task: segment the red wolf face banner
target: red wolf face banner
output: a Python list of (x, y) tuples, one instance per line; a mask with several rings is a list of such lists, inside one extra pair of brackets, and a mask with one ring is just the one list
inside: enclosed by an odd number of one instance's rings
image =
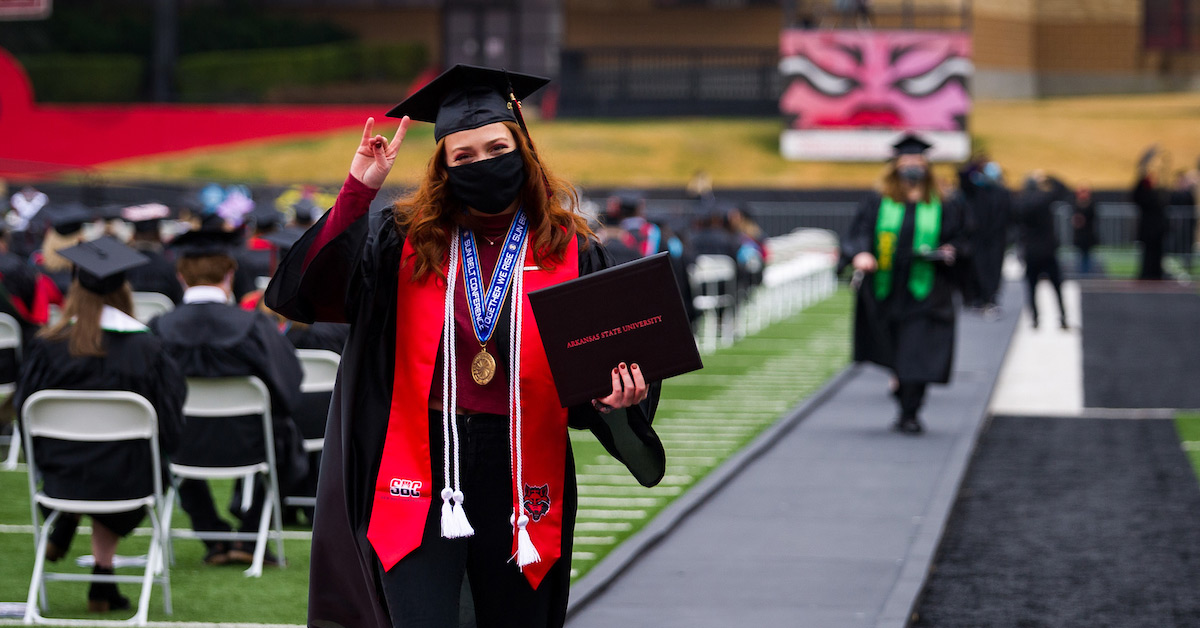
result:
[(787, 125), (780, 143), (785, 157), (797, 159), (880, 160), (889, 157), (891, 141), (906, 131), (916, 131), (934, 145), (930, 156), (935, 159), (963, 159), (970, 148), (966, 125), (971, 105), (968, 84), (973, 73), (969, 35), (961, 32), (916, 31), (820, 30), (789, 29), (782, 32), (780, 70), (785, 86), (779, 107)]

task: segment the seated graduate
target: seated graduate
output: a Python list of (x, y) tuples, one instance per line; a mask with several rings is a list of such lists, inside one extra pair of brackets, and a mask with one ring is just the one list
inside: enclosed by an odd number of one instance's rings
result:
[[(587, 226), (572, 188), (548, 171), (524, 127), (519, 100), (544, 85), (548, 79), (458, 64), (388, 113), (402, 120), (393, 140), (374, 134), (370, 117), (335, 205), (286, 255), (266, 292), (266, 305), (294, 320), (347, 322), (352, 325), (326, 430), (310, 566), (309, 625), (371, 627), (457, 626), (464, 581), (468, 581), (479, 627), (553, 628), (565, 622), (577, 496), (567, 425), (590, 427), (645, 486), (657, 484), (665, 469), (665, 453), (650, 424), (660, 387), (645, 381), (637, 364), (611, 364), (612, 394), (569, 408), (561, 407), (526, 294), (612, 265)], [(434, 123), (435, 149), (418, 189), (382, 212), (369, 207), (390, 171), (411, 118)]]
[[(45, 321), (46, 313), (46, 304), (42, 304), (40, 313), (37, 306), (37, 275), (24, 258), (10, 251), (10, 236), (6, 222), (0, 222), (0, 296), (0, 312), (10, 315), (16, 320), (20, 328), (23, 346), (29, 342)], [(13, 382), (18, 378), (19, 362), (16, 350), (11, 349), (0, 350), (0, 383)]]
[[(292, 347), (266, 316), (231, 305), (232, 281), (237, 266), (231, 251), (236, 235), (222, 231), (193, 230), (177, 237), (174, 242), (179, 258), (176, 267), (186, 287), (181, 306), (150, 321), (150, 327), (162, 339), (164, 350), (176, 360), (186, 377), (257, 376), (270, 391), (277, 471), (281, 490), (286, 494), (289, 484), (307, 473), (307, 462), (298, 428), (290, 418), (299, 406), (302, 371)], [(184, 444), (174, 458), (177, 463), (203, 465), (238, 465), (261, 459), (263, 444), (261, 422), (247, 418), (193, 420), (186, 426)], [(217, 512), (206, 480), (182, 480), (178, 490), (183, 510), (188, 514), (196, 531), (228, 531), (232, 528)], [(252, 562), (253, 543), (206, 541), (205, 563)], [(241, 531), (256, 531), (265, 496), (261, 480), (256, 480), (251, 508), (244, 512), (233, 507)], [(268, 550), (266, 564), (279, 564)]]
[[(115, 239), (107, 237), (59, 251), (62, 256), (75, 264), (76, 276), (70, 287), (63, 316), (57, 323), (44, 329), (31, 341), (15, 396), (18, 408), (34, 392), (51, 389), (132, 391), (146, 398), (157, 412), (159, 446), (164, 456), (177, 450), (183, 425), (182, 409), (186, 393), (186, 380), (172, 359), (163, 352), (160, 340), (133, 317), (132, 295), (124, 273), (146, 262), (146, 258)], [(33, 445), (45, 492), (54, 497), (82, 499), (125, 499), (148, 494), (153, 480), (143, 472), (150, 464), (150, 450), (140, 441), (81, 443), (37, 437)], [(95, 559), (94, 574), (113, 574), (113, 559), (119, 539), (129, 534), (143, 519), (144, 509), (125, 513), (92, 515), (92, 552)], [(130, 600), (120, 594), (115, 583), (92, 583), (88, 593), (88, 609), (95, 612), (128, 609)], [(62, 515), (50, 534), (45, 557), (54, 562), (67, 554), (79, 517)]]
[[(72, 282), (73, 272), (71, 263), (59, 255), (59, 251), (82, 242), (84, 238), (84, 226), (93, 220), (93, 213), (80, 204), (70, 204), (56, 209), (46, 219), (51, 228), (46, 229), (41, 248), (32, 254), (31, 261), (41, 273), (39, 277), (39, 288), (49, 294), (48, 302), (59, 306), (63, 305), (63, 297), (67, 292)], [(38, 214), (46, 212), (48, 208)]]
[(160, 232), (161, 221), (170, 216), (170, 209), (158, 202), (122, 208), (121, 217), (133, 225), (133, 234), (129, 244), (148, 258), (148, 263), (128, 272), (128, 279), (134, 291), (159, 293), (168, 297), (177, 306), (182, 300), (183, 289), (176, 273), (175, 264), (166, 256)]

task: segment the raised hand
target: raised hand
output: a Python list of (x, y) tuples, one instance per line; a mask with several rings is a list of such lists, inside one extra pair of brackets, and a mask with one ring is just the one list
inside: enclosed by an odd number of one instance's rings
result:
[(394, 137), (390, 142), (383, 135), (374, 135), (374, 117), (368, 118), (365, 125), (362, 138), (350, 166), (350, 174), (372, 189), (381, 188), (394, 163), (397, 154), (411, 121), (408, 116), (404, 116)]

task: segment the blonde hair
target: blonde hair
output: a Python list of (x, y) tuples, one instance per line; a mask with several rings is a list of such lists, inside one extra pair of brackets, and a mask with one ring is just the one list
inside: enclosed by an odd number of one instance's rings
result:
[(58, 252), (76, 245), (84, 241), (84, 234), (82, 229), (67, 235), (63, 235), (51, 228), (46, 231), (41, 249), (42, 261), (42, 267), (48, 272), (55, 272), (70, 271), (73, 265), (70, 261), (58, 254)]

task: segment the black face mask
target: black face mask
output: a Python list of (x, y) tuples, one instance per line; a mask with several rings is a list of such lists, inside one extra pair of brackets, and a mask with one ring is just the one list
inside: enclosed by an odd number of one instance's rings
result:
[(919, 183), (925, 179), (927, 171), (925, 167), (917, 165), (911, 165), (898, 168), (897, 173), (900, 179), (909, 183)]
[(451, 195), (466, 206), (486, 214), (497, 214), (505, 210), (518, 195), (526, 179), (523, 158), (517, 149), (497, 157), (448, 168), (448, 183)]

